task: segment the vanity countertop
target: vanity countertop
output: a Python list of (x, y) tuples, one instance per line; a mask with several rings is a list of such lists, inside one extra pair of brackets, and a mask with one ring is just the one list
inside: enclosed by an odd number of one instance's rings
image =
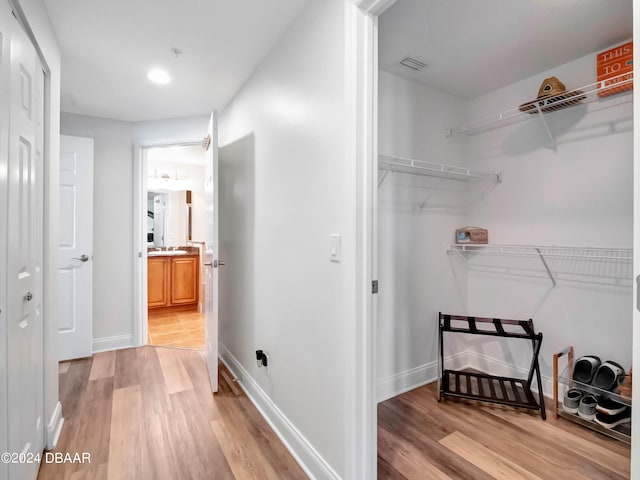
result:
[(148, 257), (172, 256), (177, 256), (198, 255), (200, 250), (197, 247), (187, 246), (181, 246), (177, 247), (148, 247)]

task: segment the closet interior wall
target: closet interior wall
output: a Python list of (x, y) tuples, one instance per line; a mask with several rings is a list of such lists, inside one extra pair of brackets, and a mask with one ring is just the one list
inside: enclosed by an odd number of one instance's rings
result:
[[(447, 138), (446, 129), (460, 127), (464, 121), (488, 118), (534, 98), (543, 79), (556, 75), (570, 90), (595, 82), (596, 52), (469, 101), (460, 99), (415, 82), (381, 71), (379, 86), (379, 152), (502, 174), (502, 182), (489, 189), (481, 200), (470, 204), (466, 212), (447, 210), (443, 203), (424, 201), (429, 195), (451, 194), (461, 182), (415, 177), (395, 172), (387, 176), (379, 189), (379, 263), (378, 396), (380, 401), (437, 378), (437, 311), (457, 314), (520, 319), (533, 318), (536, 329), (544, 334), (540, 359), (545, 395), (551, 395), (552, 353), (573, 344), (578, 355), (595, 354), (630, 368), (632, 359), (632, 297), (631, 262), (548, 258), (558, 285), (554, 286), (539, 258), (471, 254), (445, 251), (454, 240), (454, 229), (466, 226), (487, 227), (491, 244), (582, 246), (632, 249), (633, 165), (632, 107), (629, 93), (546, 115), (551, 131), (556, 134), (557, 146), (555, 152), (538, 117), (471, 136), (456, 134)], [(445, 355), (453, 368), (468, 366), (500, 375), (522, 376), (529, 368), (530, 351), (503, 339), (452, 338)]]
[[(412, 175), (391, 173), (385, 178), (378, 190), (379, 294), (377, 370), (378, 378), (378, 400), (382, 401), (435, 377), (437, 370), (437, 321), (438, 309), (455, 312), (466, 312), (466, 273), (460, 268), (454, 269), (445, 251), (446, 244), (450, 243), (455, 229), (465, 224), (465, 214), (458, 212), (449, 212), (439, 206), (450, 200), (442, 195), (452, 188), (464, 187), (436, 177), (417, 177)], [(465, 101), (431, 88), (380, 70), (379, 78), (379, 153), (426, 160), (431, 162), (460, 164), (463, 160), (460, 147), (445, 136), (446, 128), (464, 121)]]

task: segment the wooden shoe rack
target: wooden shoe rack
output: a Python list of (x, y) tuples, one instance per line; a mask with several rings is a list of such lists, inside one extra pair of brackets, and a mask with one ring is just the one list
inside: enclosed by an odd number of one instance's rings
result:
[[(574, 354), (574, 349), (572, 345), (563, 350), (553, 355), (554, 395), (554, 414), (555, 418), (561, 417), (579, 424), (629, 444), (631, 443), (631, 423), (620, 425), (612, 429), (605, 428), (594, 421), (585, 419), (576, 414), (565, 412), (562, 405), (563, 403), (564, 391), (570, 388), (576, 388), (585, 392), (591, 393), (599, 397), (607, 397), (617, 402), (631, 407), (631, 398), (626, 397), (616, 393), (600, 389), (596, 387), (573, 380)], [(560, 358), (566, 358), (567, 362), (565, 369), (561, 372), (559, 369)]]
[[(542, 339), (542, 332), (535, 333), (532, 320), (524, 321), (452, 315), (439, 313), (439, 393), (438, 402), (444, 397), (462, 398), (505, 405), (522, 408), (540, 410), (542, 418), (546, 418), (545, 406), (538, 360)], [(446, 332), (480, 335), (528, 340), (532, 343), (533, 355), (529, 372), (527, 379), (504, 377), (475, 372), (444, 369), (444, 336)], [(531, 390), (534, 373), (537, 381), (539, 399), (537, 400)]]

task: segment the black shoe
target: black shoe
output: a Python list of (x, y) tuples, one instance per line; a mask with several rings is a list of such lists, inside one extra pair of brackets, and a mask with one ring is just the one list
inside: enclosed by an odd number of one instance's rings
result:
[(609, 398), (602, 396), (598, 401), (596, 408), (598, 411), (610, 416), (619, 414), (624, 411), (627, 407), (626, 405), (615, 401)]
[(609, 415), (602, 413), (597, 413), (595, 418), (595, 422), (608, 429), (611, 429), (622, 424), (629, 423), (631, 422), (631, 408), (626, 407), (623, 411), (615, 415)]
[(600, 365), (591, 383), (591, 385), (602, 390), (613, 391), (618, 387), (625, 375), (624, 369), (618, 364), (612, 361), (607, 361)]
[(575, 363), (573, 373), (573, 379), (581, 383), (590, 384), (594, 377), (596, 372), (601, 365), (601, 361), (599, 357), (592, 355), (588, 355), (579, 358)]

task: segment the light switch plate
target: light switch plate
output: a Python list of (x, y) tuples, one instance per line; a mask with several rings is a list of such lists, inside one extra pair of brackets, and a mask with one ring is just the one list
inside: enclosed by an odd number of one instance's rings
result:
[(329, 238), (330, 242), (329, 255), (329, 259), (331, 262), (338, 263), (341, 261), (341, 234), (331, 234)]

